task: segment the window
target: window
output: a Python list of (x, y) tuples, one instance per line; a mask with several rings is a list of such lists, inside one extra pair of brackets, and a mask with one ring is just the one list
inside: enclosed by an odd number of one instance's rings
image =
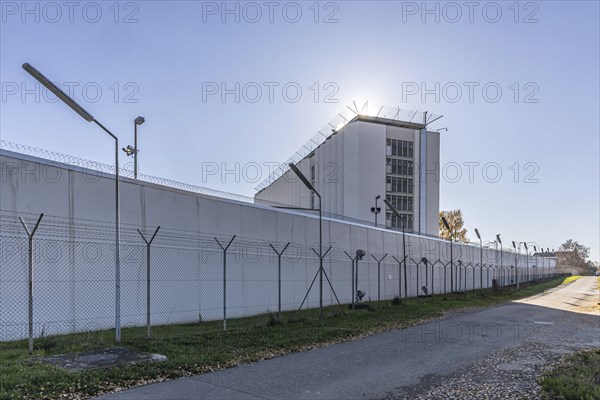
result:
[(386, 158), (386, 170), (387, 174), (413, 176), (414, 172), (414, 164), (411, 160), (407, 160), (392, 158)]
[(413, 147), (413, 143), (409, 141), (400, 140), (392, 139), (387, 139), (386, 146), (386, 156), (392, 156), (410, 158), (414, 157)]
[(395, 208), (399, 211), (403, 211), (412, 212), (413, 210), (413, 196), (407, 196), (391, 194), (388, 193), (386, 196), (387, 199), (392, 205)]
[(413, 178), (405, 178), (392, 176), (388, 175), (386, 178), (386, 192), (402, 193), (413, 194)]
[(394, 214), (389, 211), (386, 215), (386, 226), (393, 228), (402, 228), (403, 218), (405, 222), (405, 230), (413, 230), (413, 218), (411, 214), (407, 214), (401, 213), (402, 218), (401, 218)]

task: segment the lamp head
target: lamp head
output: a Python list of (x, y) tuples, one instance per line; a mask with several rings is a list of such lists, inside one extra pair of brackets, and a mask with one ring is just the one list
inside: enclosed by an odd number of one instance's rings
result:
[(501, 238), (500, 236), (502, 235), (498, 234), (496, 236), (497, 240), (501, 245), (502, 243)]
[(60, 99), (68, 106), (88, 122), (93, 122), (95, 118), (80, 105), (57, 86), (29, 63), (22, 64), (23, 69), (44, 86), (51, 92)]
[(140, 125), (144, 123), (145, 122), (145, 118), (141, 116), (138, 116), (138, 117), (134, 119), (135, 126), (136, 125)]
[(451, 231), (451, 229), (448, 222), (444, 216), (441, 217), (441, 218), (444, 225), (448, 231)]
[(481, 240), (481, 237), (479, 232), (477, 228), (474, 229), (476, 234), (477, 238)]

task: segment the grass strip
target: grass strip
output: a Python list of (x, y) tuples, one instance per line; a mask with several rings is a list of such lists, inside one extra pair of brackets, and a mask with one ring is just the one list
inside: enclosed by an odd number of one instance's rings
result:
[(523, 287), (519, 291), (509, 290), (498, 292), (485, 291), (483, 296), (477, 291), (461, 295), (441, 295), (397, 301), (372, 302), (370, 307), (352, 312), (346, 307), (331, 306), (324, 309), (324, 318), (320, 320), (318, 308), (283, 313), (279, 321), (273, 313), (227, 321), (231, 331), (221, 333), (222, 321), (217, 321), (153, 327), (153, 340), (144, 339), (145, 327), (126, 328), (122, 332), (123, 346), (136, 350), (166, 355), (169, 361), (157, 363), (147, 363), (72, 373), (33, 361), (38, 356), (71, 353), (113, 347), (114, 330), (109, 330), (47, 337), (35, 340), (35, 358), (28, 357), (26, 340), (0, 343), (0, 399), (83, 399), (126, 388), (235, 366), (244, 363), (252, 362), (359, 338), (383, 331), (411, 326), (442, 316), (450, 312), (467, 308), (492, 306), (541, 293), (563, 283), (563, 278)]

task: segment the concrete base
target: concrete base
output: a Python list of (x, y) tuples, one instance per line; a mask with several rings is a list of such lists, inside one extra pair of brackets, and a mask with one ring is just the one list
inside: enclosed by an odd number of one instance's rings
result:
[(167, 357), (162, 355), (135, 351), (125, 348), (111, 348), (82, 353), (48, 356), (37, 359), (37, 361), (59, 367), (69, 372), (76, 372), (93, 369), (107, 368), (120, 365), (129, 364), (134, 364), (142, 362), (149, 362), (166, 361)]

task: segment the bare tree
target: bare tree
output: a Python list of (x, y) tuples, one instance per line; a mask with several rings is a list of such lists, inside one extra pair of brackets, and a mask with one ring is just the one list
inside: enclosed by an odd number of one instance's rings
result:
[(590, 251), (590, 247), (584, 245), (573, 239), (569, 239), (560, 245), (557, 254), (559, 266), (560, 265), (568, 266), (576, 268), (583, 273), (587, 274), (592, 272), (592, 265), (587, 260)]

